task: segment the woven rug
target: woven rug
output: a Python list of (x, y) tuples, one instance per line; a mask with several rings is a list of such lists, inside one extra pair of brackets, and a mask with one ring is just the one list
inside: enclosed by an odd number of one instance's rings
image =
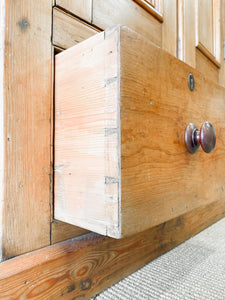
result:
[(134, 273), (92, 298), (96, 300), (115, 300), (117, 299), (126, 300), (130, 299), (135, 300), (154, 299), (159, 300), (163, 299), (174, 300), (225, 300), (225, 218), (218, 222), (182, 244), (178, 246), (174, 249), (154, 260)]

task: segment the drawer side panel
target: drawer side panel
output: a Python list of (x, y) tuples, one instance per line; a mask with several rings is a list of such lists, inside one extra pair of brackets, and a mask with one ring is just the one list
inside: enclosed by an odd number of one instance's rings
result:
[(61, 53), (56, 56), (55, 95), (55, 185), (55, 197), (54, 206), (56, 219), (94, 231), (101, 234), (107, 234), (111, 227), (114, 236), (118, 234), (118, 155), (117, 151), (118, 147), (117, 104), (118, 93), (117, 58), (118, 30), (116, 29), (111, 32), (101, 33)]

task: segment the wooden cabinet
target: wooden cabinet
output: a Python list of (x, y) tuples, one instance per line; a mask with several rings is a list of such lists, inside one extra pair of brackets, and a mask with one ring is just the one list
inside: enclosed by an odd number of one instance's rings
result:
[[(57, 55), (55, 69), (55, 214), (55, 218), (112, 237), (119, 238), (137, 233), (165, 222), (206, 204), (224, 198), (225, 181), (223, 177), (225, 146), (225, 124), (223, 120), (225, 89), (209, 81), (192, 68), (155, 46), (140, 35), (125, 27), (117, 26), (93, 37)], [(186, 126), (192, 122), (200, 126), (207, 119), (214, 124), (217, 134), (217, 148), (209, 155), (200, 150), (195, 154), (191, 154), (185, 149), (184, 136)], [(190, 91), (188, 84), (188, 76), (191, 71), (195, 80), (195, 91)]]
[[(223, 194), (223, 175), (221, 169), (223, 165), (223, 124), (221, 115), (223, 111), (222, 97), (225, 84), (225, 71), (223, 42), (225, 38), (225, 1), (163, 0), (106, 0), (26, 0), (22, 1), (4, 0), (0, 2), (0, 196), (0, 262), (0, 299), (36, 297), (42, 299), (66, 297), (79, 297), (88, 298), (142, 266), (150, 260), (169, 250), (219, 219), (225, 215), (225, 204)], [(130, 59), (139, 68), (139, 76), (133, 73), (135, 65), (128, 64), (127, 82), (121, 73), (119, 81), (104, 80), (106, 95), (118, 81), (121, 85), (120, 95), (123, 100), (118, 117), (120, 121), (121, 152), (117, 159), (121, 161), (121, 200), (111, 202), (105, 215), (121, 228), (117, 235), (130, 235), (126, 238), (116, 239), (93, 233), (87, 233), (86, 229), (55, 219), (54, 212), (56, 182), (54, 176), (54, 166), (59, 167), (56, 163), (54, 133), (56, 129), (55, 117), (55, 55), (77, 44), (82, 48), (82, 42), (98, 33), (118, 24), (127, 26), (155, 46), (151, 45), (155, 50), (149, 54), (147, 60), (143, 54), (143, 48), (134, 43), (139, 50)], [(217, 134), (217, 146), (209, 156), (200, 150), (193, 157), (184, 149), (183, 136), (186, 124), (193, 121), (198, 127), (207, 119), (213, 123)], [(168, 74), (162, 71), (159, 75), (145, 78), (147, 72), (140, 72), (141, 63), (145, 71), (152, 66), (158, 70), (167, 65)], [(187, 74), (191, 70), (196, 80), (196, 88), (194, 92), (187, 91)], [(118, 186), (109, 175), (103, 183), (110, 195), (115, 191), (109, 185)], [(102, 138), (107, 144), (116, 134), (110, 128)], [(133, 46), (132, 39), (127, 42), (131, 56)], [(151, 185), (144, 187), (144, 176), (150, 181)], [(120, 204), (123, 215), (109, 213), (116, 212)], [(130, 187), (136, 183), (136, 189), (129, 195)], [(152, 57), (157, 58), (157, 65), (150, 61)], [(148, 87), (144, 89), (143, 81), (148, 82)], [(148, 215), (151, 208), (155, 216)], [(204, 188), (198, 191), (202, 183)], [(134, 229), (135, 224), (142, 224)], [(132, 149), (138, 150), (135, 155)], [(111, 78), (108, 73), (105, 78)], [(119, 91), (117, 86), (113, 91)], [(163, 148), (163, 142), (168, 146)], [(161, 51), (169, 52), (172, 56)], [(151, 139), (152, 143), (145, 143)], [(194, 179), (189, 177), (193, 173)]]

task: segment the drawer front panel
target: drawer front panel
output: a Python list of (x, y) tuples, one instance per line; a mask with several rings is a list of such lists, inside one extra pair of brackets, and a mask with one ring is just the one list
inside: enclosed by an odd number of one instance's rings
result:
[[(128, 233), (134, 233), (178, 216), (210, 202), (224, 198), (225, 194), (225, 178), (224, 174), (225, 162), (225, 93), (223, 88), (210, 81), (184, 63), (155, 47), (150, 43), (130, 30), (123, 29), (121, 33), (121, 98), (120, 102), (121, 116), (121, 160), (122, 230), (125, 236)], [(204, 121), (210, 121), (215, 128), (217, 136), (216, 147), (212, 153), (206, 154), (201, 148), (194, 154), (190, 154), (185, 147), (184, 138), (185, 129), (189, 123), (194, 123), (199, 129)], [(188, 76), (190, 72), (194, 74), (195, 84), (195, 91), (190, 91), (188, 84)]]

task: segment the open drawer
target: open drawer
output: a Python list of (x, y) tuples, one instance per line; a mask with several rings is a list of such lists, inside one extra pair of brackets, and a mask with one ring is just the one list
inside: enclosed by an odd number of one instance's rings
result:
[[(225, 197), (225, 89), (209, 80), (189, 66), (154, 45), (140, 35), (123, 26), (116, 26), (89, 39), (57, 55), (55, 61), (55, 130), (54, 213), (56, 219), (88, 229), (95, 232), (117, 238), (134, 234), (167, 221), (194, 209)], [(216, 148), (208, 155), (201, 148), (193, 155), (187, 151), (184, 140), (185, 130), (189, 123), (194, 123), (199, 128), (204, 121), (210, 121), (214, 126), (217, 136)], [(193, 74), (192, 80), (188, 86), (189, 73)], [(193, 87), (193, 77), (195, 82)]]

